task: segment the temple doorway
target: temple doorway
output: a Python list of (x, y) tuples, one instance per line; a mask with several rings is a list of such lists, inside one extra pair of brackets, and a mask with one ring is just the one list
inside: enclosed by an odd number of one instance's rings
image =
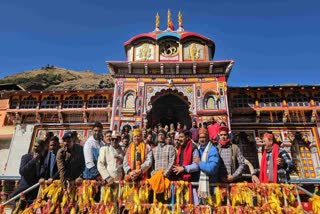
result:
[(158, 124), (161, 123), (163, 127), (166, 125), (170, 126), (171, 122), (172, 123), (176, 126), (178, 121), (179, 122), (183, 125), (187, 125), (188, 128), (190, 128), (192, 124), (191, 123), (191, 118), (189, 114), (189, 103), (185, 100), (176, 95), (170, 94), (165, 94), (160, 97), (152, 101), (152, 108), (150, 112), (149, 112), (147, 116), (148, 122), (148, 127), (153, 127)]

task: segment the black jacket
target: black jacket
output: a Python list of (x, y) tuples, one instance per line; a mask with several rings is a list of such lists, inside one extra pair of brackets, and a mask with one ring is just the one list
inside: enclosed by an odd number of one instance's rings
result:
[[(21, 159), (20, 167), (19, 172), (21, 176), (21, 178), (20, 182), (18, 186), (9, 196), (9, 198), (10, 198), (16, 195), (37, 183), (42, 176), (43, 178), (43, 163), (44, 158), (40, 158), (40, 160), (35, 158), (33, 158), (34, 153), (30, 151), (30, 153), (23, 155)], [(37, 197), (38, 188), (37, 188), (30, 192), (25, 195), (27, 201), (28, 200), (33, 200)]]

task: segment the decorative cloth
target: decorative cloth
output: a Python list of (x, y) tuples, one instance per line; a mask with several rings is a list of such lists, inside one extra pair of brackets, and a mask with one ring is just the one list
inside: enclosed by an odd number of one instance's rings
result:
[(170, 186), (170, 180), (162, 174), (164, 173), (163, 169), (159, 169), (150, 179), (147, 179), (147, 183), (148, 182), (155, 193), (162, 193), (166, 191)]

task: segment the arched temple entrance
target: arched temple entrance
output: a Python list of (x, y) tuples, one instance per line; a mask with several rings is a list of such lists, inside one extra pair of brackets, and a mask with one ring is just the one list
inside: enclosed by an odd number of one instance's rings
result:
[(187, 100), (177, 94), (168, 92), (161, 95), (156, 96), (151, 99), (152, 108), (147, 116), (148, 122), (148, 127), (153, 127), (159, 123), (161, 123), (163, 126), (172, 124), (173, 122), (176, 127), (177, 122), (179, 122), (183, 125), (187, 125), (189, 129), (191, 126), (191, 118), (189, 112), (189, 104)]

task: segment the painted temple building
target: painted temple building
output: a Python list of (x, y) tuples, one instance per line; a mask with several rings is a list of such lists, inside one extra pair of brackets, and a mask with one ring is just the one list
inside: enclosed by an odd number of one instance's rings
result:
[(72, 91), (26, 91), (21, 88), (2, 89), (0, 104), (0, 151), (2, 158), (0, 164), (0, 179), (14, 179), (19, 178), (18, 170), (21, 156), (30, 150), (35, 139), (43, 137), (47, 131), (51, 131), (61, 138), (66, 130), (77, 131), (79, 139), (83, 142), (91, 135), (90, 127), (95, 121), (99, 121), (104, 125), (105, 129), (120, 130), (125, 126), (139, 126), (143, 128), (151, 128), (159, 123), (165, 125), (180, 122), (190, 128), (193, 119), (201, 125), (214, 117), (216, 121), (224, 121), (231, 129), (236, 141), (242, 147), (245, 157), (249, 160), (258, 168), (261, 155), (262, 144), (257, 138), (267, 131), (272, 131), (289, 153), (297, 165), (297, 173), (291, 176), (293, 180), (302, 181), (320, 180), (320, 164), (319, 155), (320, 151), (319, 124), (318, 114), (320, 110), (320, 85), (294, 85), (249, 87), (228, 87), (227, 83), (234, 61), (230, 60), (218, 60), (214, 59), (215, 51), (215, 45), (214, 41), (205, 36), (184, 29), (183, 24), (182, 13), (178, 13), (178, 28), (174, 30), (170, 10), (167, 19), (167, 28), (160, 31), (160, 16), (156, 16), (155, 29), (151, 32), (136, 35), (124, 43), (127, 61), (113, 61), (107, 62), (107, 66), (114, 79), (114, 89), (108, 89)]

